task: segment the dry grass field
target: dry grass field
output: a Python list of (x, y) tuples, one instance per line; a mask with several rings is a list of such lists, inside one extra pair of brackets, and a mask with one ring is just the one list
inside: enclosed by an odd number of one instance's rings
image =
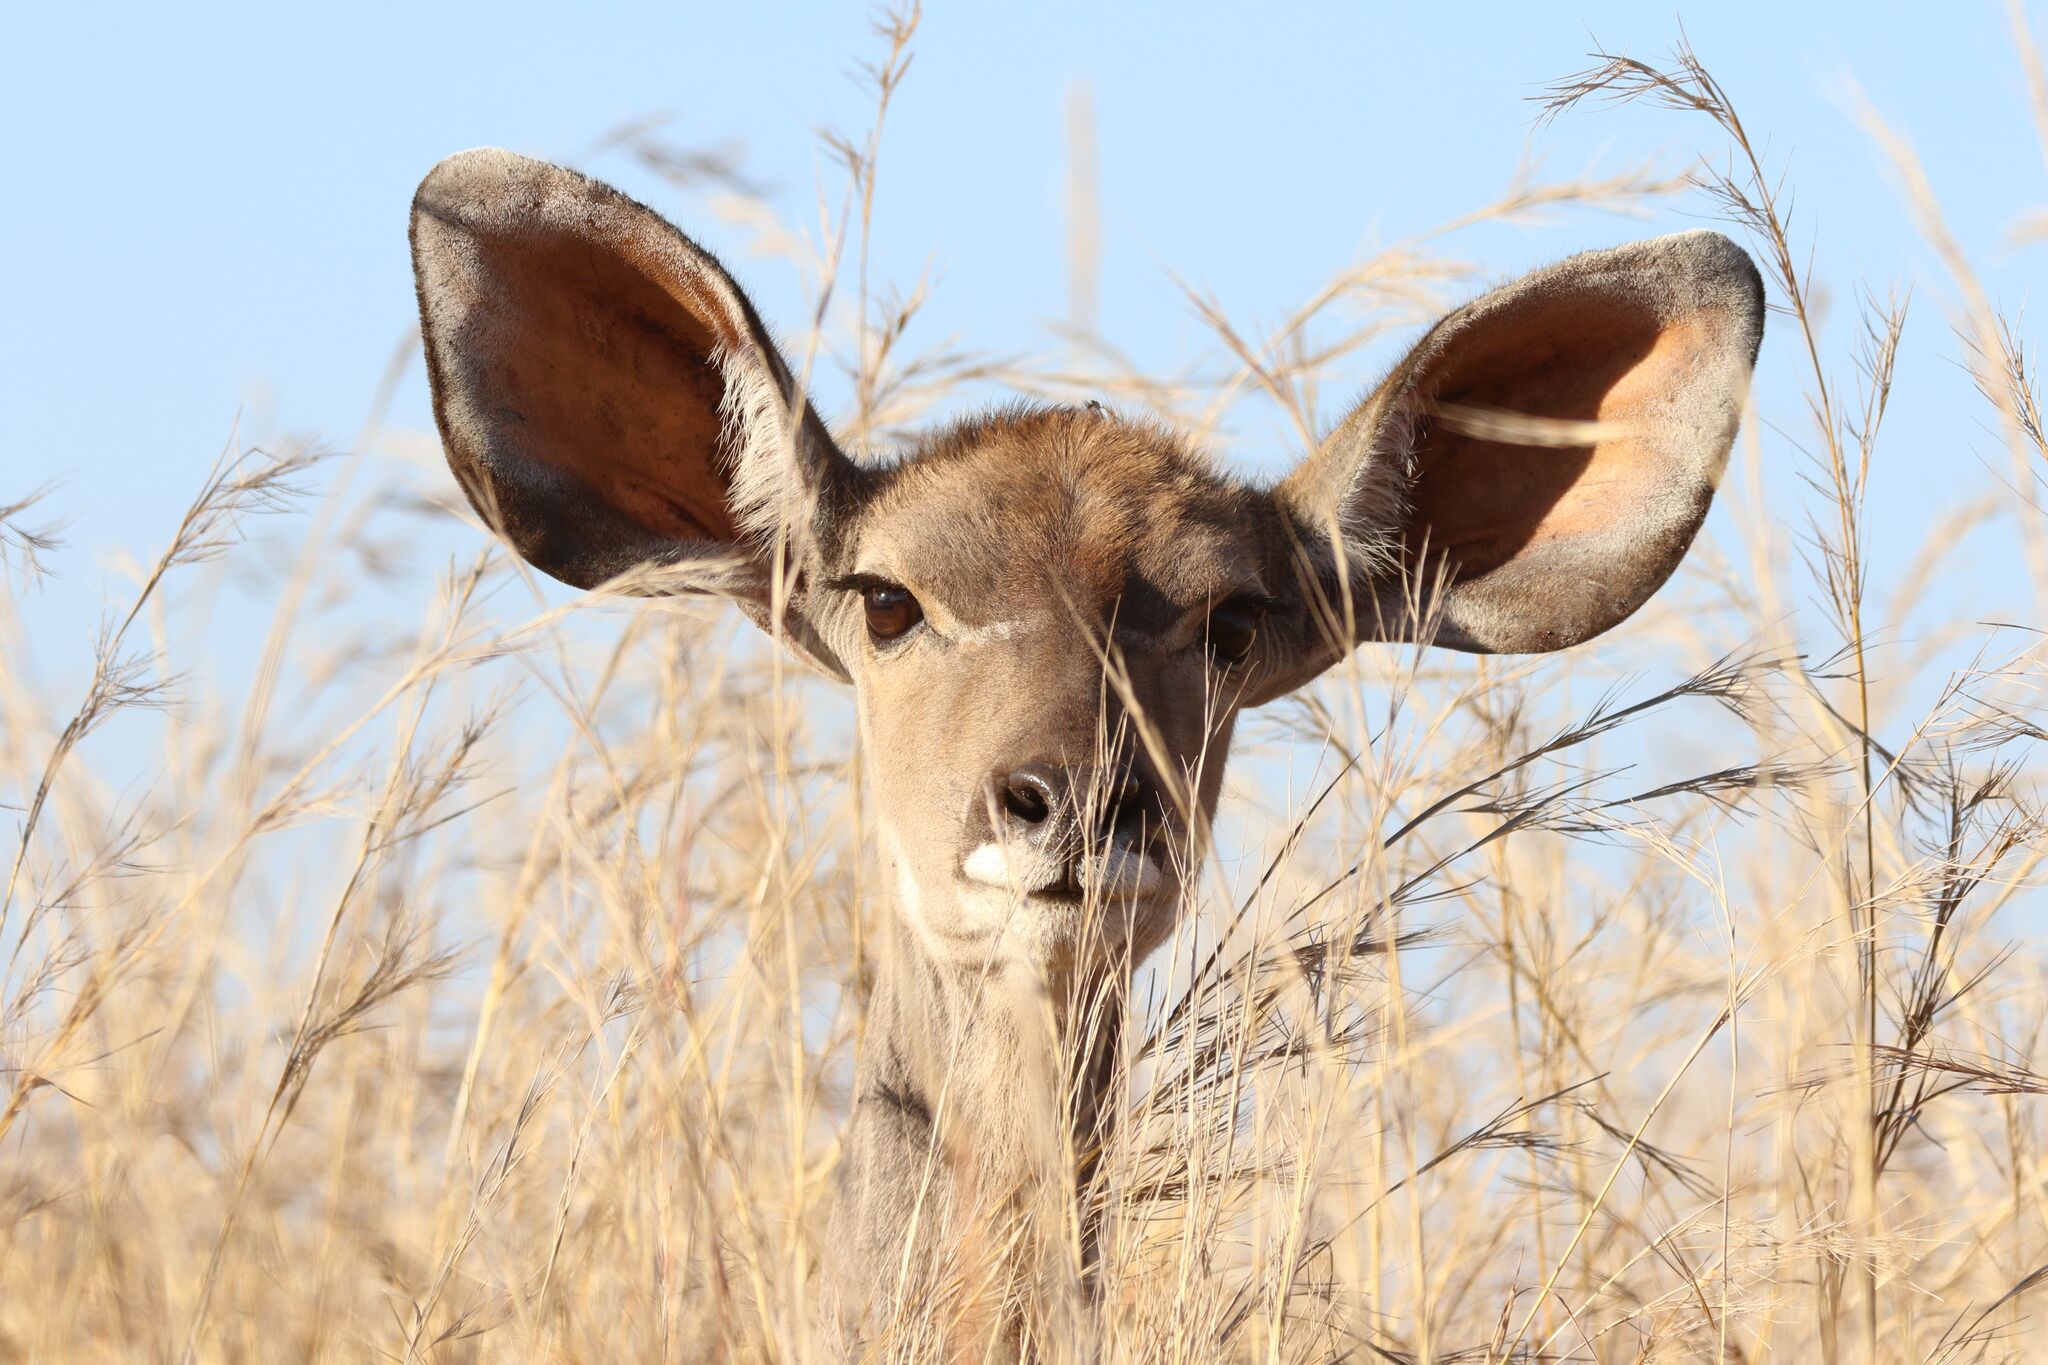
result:
[[(1649, 608), (1612, 638), (1560, 657), (1482, 659), (1401, 648), (1371, 649), (1245, 727), (1213, 856), (1181, 934), (1141, 978), (1118, 1096), (1127, 1118), (1085, 1196), (1103, 1228), (1102, 1297), (1048, 1361), (2019, 1361), (2048, 1357), (2048, 1063), (2048, 945), (2041, 932), (2048, 724), (2048, 438), (2021, 317), (1984, 295), (1905, 144), (1872, 115), (1871, 134), (1948, 277), (1938, 299), (1829, 275), (1827, 248), (1785, 221), (1797, 166), (1682, 52), (1660, 67), (1604, 58), (1551, 92), (1557, 119), (1660, 115), (1701, 158), (1689, 174), (1514, 184), (1474, 220), (1677, 196), (1747, 240), (1772, 293), (1768, 365), (1797, 368), (1804, 404), (1746, 420), (1722, 497), (1732, 512)], [(0, 607), (0, 955), (0, 1359), (59, 1361), (804, 1361), (824, 1358), (817, 1271), (872, 949), (889, 913), (864, 820), (847, 703), (710, 602), (545, 595), (428, 462), (246, 448), (234, 440), (108, 611), (85, 686), (48, 685), (15, 606)], [(979, 401), (990, 386), (1150, 414), (1208, 444), (1241, 403), (1272, 404), (1309, 441), (1353, 371), (1478, 283), (1441, 234), (1358, 260), (1278, 326), (1253, 330), (1191, 294), (1214, 339), (1209, 363), (1178, 377), (1136, 375), (1084, 335), (1055, 362), (1002, 360), (916, 340), (920, 291), (868, 280), (865, 209), (886, 182), (888, 104), (916, 35), (909, 15), (872, 52), (876, 122), (838, 142), (846, 193), (809, 237), (762, 222), (835, 306), (782, 324), (799, 363), (844, 372), (855, 401), (834, 418), (850, 450), (884, 455), (896, 434)], [(2002, 496), (1927, 509), (1917, 542), (1872, 544), (1863, 494), (1895, 458), (1883, 425), (1902, 328), (1934, 331), (1981, 396), (1955, 423), (1998, 472)], [(0, 489), (7, 604), (72, 568), (60, 523), (86, 489)], [(274, 612), (244, 671), (223, 683), (192, 643), (222, 594), (248, 589)], [(1952, 546), (1996, 532), (2017, 546), (1999, 622), (1936, 609), (1979, 594), (1947, 577)], [(1804, 473), (1796, 507), (1763, 498), (1762, 469)], [(644, 139), (641, 156), (683, 178), (703, 168)], [(389, 446), (379, 404), (352, 450)], [(415, 544), (457, 547), (437, 575)]]

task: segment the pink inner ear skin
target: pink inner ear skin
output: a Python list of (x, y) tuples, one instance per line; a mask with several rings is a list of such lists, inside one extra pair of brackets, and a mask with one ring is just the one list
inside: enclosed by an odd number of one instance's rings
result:
[(484, 356), (494, 373), (480, 376), (516, 419), (508, 426), (529, 458), (585, 484), (638, 526), (659, 537), (730, 542), (738, 533), (724, 502), (727, 478), (719, 412), (723, 396), (711, 330), (650, 275), (631, 248), (600, 252), (573, 237), (547, 235), (497, 243), (487, 257), (491, 303), (480, 325), (497, 333), (491, 346), (470, 346), (462, 353)]
[(1453, 349), (1433, 387), (1434, 401), (1541, 418), (1642, 425), (1642, 434), (1578, 447), (1515, 445), (1461, 433), (1440, 422), (1427, 423), (1411, 495), (1410, 562), (1423, 544), (1450, 554), (1461, 581), (1486, 575), (1536, 543), (1603, 530), (1611, 518), (1626, 515), (1646, 482), (1668, 477), (1652, 431), (1693, 346), (1679, 334), (1692, 329), (1685, 323), (1663, 326), (1645, 309), (1618, 310), (1612, 298), (1537, 301)]

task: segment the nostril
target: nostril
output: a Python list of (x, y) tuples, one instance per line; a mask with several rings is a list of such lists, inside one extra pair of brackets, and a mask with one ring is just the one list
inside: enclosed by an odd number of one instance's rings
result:
[(1134, 775), (1127, 774), (1115, 782), (1106, 784), (1102, 794), (1097, 816), (1100, 833), (1105, 836), (1122, 834), (1131, 837), (1139, 837), (1150, 816), (1149, 792), (1144, 783)]
[(1023, 823), (1030, 825), (1042, 825), (1050, 816), (1057, 798), (1053, 779), (1042, 765), (1030, 765), (1012, 772), (1000, 783), (1002, 803), (1008, 813)]
[(1027, 823), (1036, 824), (1046, 819), (1050, 812), (1049, 805), (1043, 793), (1031, 784), (1022, 783), (1007, 786), (1004, 793), (1004, 806), (1008, 812)]

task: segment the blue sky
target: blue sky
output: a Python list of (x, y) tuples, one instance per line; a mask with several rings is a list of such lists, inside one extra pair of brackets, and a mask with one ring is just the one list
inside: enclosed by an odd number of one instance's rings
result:
[[(1164, 371), (1212, 350), (1173, 276), (1212, 291), (1237, 318), (1272, 324), (1347, 261), (1490, 201), (1531, 150), (1555, 176), (1663, 156), (1674, 169), (1712, 142), (1704, 122), (1642, 109), (1579, 112), (1538, 133), (1528, 96), (1600, 45), (1657, 58), (1683, 28), (1797, 188), (1797, 230), (1814, 244), (1837, 338), (1862, 283), (1915, 285), (1917, 302), (1889, 439), (1870, 497), (1873, 534), (1920, 539), (1934, 505), (1994, 484), (2005, 458), (1969, 393), (1946, 315), (1951, 294), (1852, 107), (1856, 89), (1917, 143), (1955, 228), (2004, 304), (2021, 306), (2044, 249), (2012, 246), (2012, 226), (2048, 196), (2003, 4), (1468, 5), (971, 5), (935, 0), (888, 134), (878, 209), (876, 276), (907, 283), (929, 264), (939, 283), (918, 339), (1047, 354), (1064, 307), (1062, 102), (1077, 82), (1094, 90), (1103, 194), (1102, 329), (1141, 364)], [(0, 221), (8, 283), (0, 317), (0, 502), (54, 479), (71, 547), (32, 610), (52, 622), (99, 601), (116, 551), (153, 551), (238, 418), (250, 441), (296, 433), (346, 447), (413, 312), (404, 223), (412, 186), (448, 151), (485, 143), (582, 163), (648, 197), (726, 257), (771, 319), (797, 330), (803, 293), (789, 265), (748, 258), (737, 230), (593, 146), (620, 121), (664, 112), (674, 141), (737, 148), (789, 217), (813, 222), (816, 195), (839, 184), (815, 130), (865, 126), (870, 99), (851, 72), (876, 51), (866, 5), (264, 5), (17, 7), (0, 44), (0, 134), (16, 188)], [(1644, 224), (1573, 212), (1540, 227), (1486, 227), (1456, 239), (1453, 253), (1502, 276), (1575, 250), (1693, 224), (1677, 207)], [(1767, 419), (1798, 423), (1798, 358), (1782, 325), (1767, 343), (1758, 392)], [(1231, 463), (1265, 469), (1288, 456), (1279, 425), (1235, 431)], [(427, 429), (425, 385), (415, 365), (397, 396), (396, 426)], [(1984, 582), (1995, 586), (2003, 554), (1996, 537), (1958, 548)]]

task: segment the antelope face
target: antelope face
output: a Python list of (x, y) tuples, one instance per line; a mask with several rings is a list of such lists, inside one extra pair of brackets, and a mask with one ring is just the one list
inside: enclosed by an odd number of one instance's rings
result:
[(1144, 954), (1167, 929), (1217, 795), (1235, 714), (1253, 671), (1258, 635), (1274, 600), (1266, 555), (1278, 522), (1271, 500), (1213, 474), (1165, 432), (1090, 408), (1011, 413), (955, 426), (870, 478), (830, 581), (834, 652), (852, 676), (878, 822), (899, 875), (901, 908), (932, 949), (949, 957), (1054, 959), (1091, 949)]
[(749, 303), (717, 262), (648, 209), (574, 173), (499, 151), (450, 157), (425, 180), (414, 203), (413, 242), (429, 371), (449, 462), (482, 516), (534, 565), (574, 585), (725, 594), (816, 668), (853, 685), (872, 795), (906, 920), (935, 956), (997, 963), (1143, 956), (1168, 929), (1214, 808), (1235, 714), (1307, 681), (1360, 642), (1414, 639), (1474, 651), (1556, 650), (1596, 635), (1629, 616), (1673, 571), (1707, 511), (1738, 422), (1763, 323), (1761, 284), (1747, 256), (1704, 231), (1587, 254), (1506, 285), (1447, 316), (1291, 475), (1268, 489), (1225, 478), (1162, 430), (1090, 408), (1004, 411), (955, 426), (880, 466), (849, 461), (805, 402)]

